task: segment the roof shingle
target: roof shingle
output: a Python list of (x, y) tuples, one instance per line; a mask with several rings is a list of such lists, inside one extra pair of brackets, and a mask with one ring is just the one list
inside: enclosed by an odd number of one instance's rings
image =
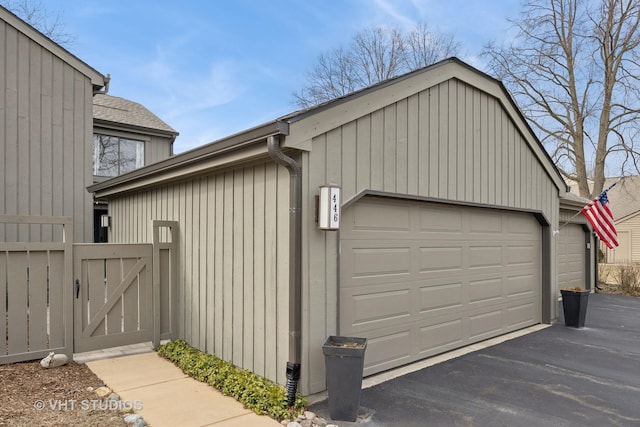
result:
[(177, 135), (176, 131), (141, 104), (122, 98), (105, 94), (95, 94), (93, 100), (93, 115), (94, 119), (98, 119), (118, 123), (141, 127), (171, 133)]

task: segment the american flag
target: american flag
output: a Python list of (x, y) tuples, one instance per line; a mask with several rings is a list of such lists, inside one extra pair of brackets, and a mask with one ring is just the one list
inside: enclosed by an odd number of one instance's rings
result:
[(612, 213), (609, 207), (607, 192), (613, 185), (604, 191), (596, 198), (582, 209), (582, 212), (586, 217), (592, 226), (594, 231), (602, 242), (603, 241), (608, 248), (611, 249), (618, 246), (617, 234)]

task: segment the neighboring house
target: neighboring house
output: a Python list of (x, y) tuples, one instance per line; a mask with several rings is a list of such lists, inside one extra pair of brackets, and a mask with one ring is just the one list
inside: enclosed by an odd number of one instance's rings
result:
[[(141, 104), (122, 98), (100, 93), (94, 96), (93, 105), (93, 172), (94, 184), (167, 158), (173, 155), (173, 145), (178, 133)], [(107, 242), (106, 228), (101, 227), (100, 217), (107, 214), (107, 205), (103, 202), (96, 202), (94, 206), (94, 242)]]
[[(171, 156), (172, 148), (177, 132), (138, 103), (105, 94), (109, 79), (8, 11), (0, 6), (0, 150), (2, 160), (0, 168), (0, 215), (23, 215), (64, 216), (73, 218), (75, 242), (104, 241), (104, 230), (99, 227), (99, 216), (106, 212), (102, 205), (93, 203), (93, 198), (86, 188), (108, 176), (114, 176)], [(0, 241), (60, 241), (62, 229), (49, 226), (32, 226), (0, 225)]]
[[(552, 322), (557, 316), (560, 284), (582, 279), (589, 288), (593, 256), (589, 244), (576, 246), (571, 241), (591, 242), (590, 232), (581, 225), (556, 231), (561, 223), (579, 212), (582, 202), (572, 198), (552, 161), (500, 82), (454, 57), (328, 103), (295, 113), (90, 187), (98, 199), (108, 200), (112, 222), (109, 239), (115, 242), (148, 242), (152, 239), (149, 222), (155, 219), (179, 222), (178, 334), (191, 344), (283, 384), (287, 369), (301, 363), (301, 391), (306, 394), (326, 389), (322, 344), (331, 334), (368, 337), (364, 375), (369, 375), (535, 324)], [(321, 231), (316, 223), (319, 187), (330, 182), (342, 188), (340, 231)], [(559, 264), (581, 259), (584, 279), (575, 277), (575, 268)]]
[[(611, 250), (604, 248), (607, 263), (616, 263), (640, 262), (640, 176), (621, 177), (618, 183), (608, 192), (618, 235), (619, 246)], [(608, 186), (619, 179), (609, 179), (605, 185)]]
[[(608, 191), (609, 204), (612, 211), (618, 236), (619, 246), (613, 249), (609, 249), (604, 245), (600, 243), (600, 249), (603, 256), (601, 262), (612, 263), (640, 262), (640, 176), (627, 176), (619, 178), (607, 178), (604, 187), (605, 189), (617, 182), (615, 186)], [(577, 195), (578, 191), (576, 183), (569, 183), (571, 187), (571, 191)]]

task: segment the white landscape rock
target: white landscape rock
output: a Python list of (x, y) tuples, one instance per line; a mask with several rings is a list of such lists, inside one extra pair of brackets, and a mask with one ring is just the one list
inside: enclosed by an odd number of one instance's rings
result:
[(44, 358), (40, 361), (40, 365), (44, 368), (52, 368), (61, 366), (66, 365), (69, 361), (68, 355), (62, 354), (55, 354), (54, 352), (50, 352), (49, 355)]
[(104, 386), (96, 389), (95, 392), (98, 397), (103, 398), (110, 395), (112, 392), (112, 390), (105, 386)]
[(134, 414), (130, 414), (126, 416), (125, 415), (124, 420), (127, 425), (132, 425), (135, 427), (143, 427), (147, 426), (146, 422), (144, 420), (140, 415)]

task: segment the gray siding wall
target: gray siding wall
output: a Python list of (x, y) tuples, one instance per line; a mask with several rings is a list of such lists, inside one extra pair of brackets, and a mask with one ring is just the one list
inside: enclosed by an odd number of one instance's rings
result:
[(288, 349), (288, 276), (289, 174), (285, 169), (269, 163), (236, 168), (232, 171), (213, 174), (109, 199), (109, 209), (112, 220), (110, 242), (152, 242), (152, 220), (170, 220), (179, 222), (178, 321), (178, 334), (195, 347), (214, 354), (237, 365), (284, 384)]
[[(71, 216), (74, 222), (74, 236), (77, 242), (92, 242), (92, 199), (86, 188), (92, 181), (92, 85), (90, 79), (0, 19), (0, 116), (0, 214)], [(61, 230), (49, 225), (13, 226), (0, 227), (0, 241), (60, 241)]]
[(559, 212), (559, 224), (562, 225), (567, 222), (579, 224), (588, 224), (586, 217), (580, 212), (580, 208), (575, 208), (575, 210), (571, 209), (565, 209), (561, 208)]
[[(313, 138), (312, 151), (303, 155), (303, 166), (306, 210), (304, 230), (308, 233), (303, 261), (304, 275), (303, 291), (304, 305), (303, 331), (304, 349), (302, 389), (306, 394), (325, 390), (324, 363), (321, 347), (327, 336), (337, 333), (338, 280), (338, 233), (318, 231), (313, 219), (314, 196), (319, 193), (318, 186), (331, 182), (343, 187), (343, 203), (364, 190), (371, 190), (538, 211), (542, 212), (553, 229), (558, 225), (558, 189), (527, 144), (498, 99), (458, 80), (451, 79), (373, 112)], [(544, 301), (552, 307), (552, 318), (556, 317), (556, 306), (549, 301)], [(551, 260), (555, 257), (555, 245), (551, 245)], [(555, 278), (555, 264), (551, 263), (551, 275)]]
[(151, 136), (150, 140), (146, 141), (145, 146), (145, 166), (165, 159), (171, 156), (172, 152), (171, 153), (172, 147), (171, 139), (158, 136)]

